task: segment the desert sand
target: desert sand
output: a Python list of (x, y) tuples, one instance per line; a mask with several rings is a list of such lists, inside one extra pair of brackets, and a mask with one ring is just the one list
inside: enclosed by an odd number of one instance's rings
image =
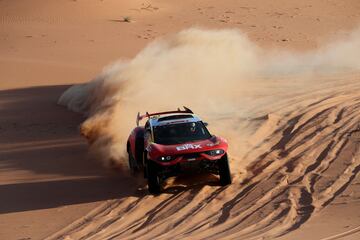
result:
[[(356, 61), (360, 55), (358, 32), (360, 24), (360, 1), (352, 0), (343, 2), (332, 0), (302, 1), (242, 1), (228, 0), (184, 1), (86, 0), (1, 0), (0, 5), (0, 234), (0, 239), (258, 239), (360, 239), (360, 163), (359, 148), (360, 68)], [(199, 114), (209, 119), (210, 130), (221, 134), (230, 141), (231, 164), (234, 183), (226, 189), (218, 186), (216, 177), (207, 175), (169, 180), (164, 193), (159, 196), (149, 196), (143, 180), (129, 176), (123, 166), (119, 169), (107, 169), (89, 154), (88, 142), (80, 135), (80, 126), (86, 118), (83, 114), (74, 112), (58, 104), (59, 97), (73, 84), (86, 84), (98, 76), (106, 66), (120, 59), (131, 62), (122, 70), (116, 70), (115, 77), (126, 73), (129, 79), (137, 79), (133, 71), (142, 70), (141, 57), (155, 64), (153, 78), (160, 72), (174, 76), (174, 80), (189, 75), (185, 72), (180, 73), (175, 69), (188, 58), (171, 58), (177, 46), (183, 46), (186, 51), (197, 53), (209, 52), (217, 61), (210, 61), (211, 74), (232, 72), (233, 68), (226, 68), (227, 53), (214, 51), (183, 42), (178, 32), (196, 27), (203, 30), (185, 33), (186, 38), (197, 39), (198, 34), (206, 37), (210, 46), (225, 35), (218, 32), (228, 28), (233, 42), (246, 35), (251, 46), (256, 46), (272, 56), (280, 56), (272, 53), (291, 52), (291, 57), (277, 58), (279, 63), (269, 68), (292, 66), (289, 60), (303, 61), (305, 66), (311, 66), (310, 73), (301, 69), (301, 74), (287, 75), (270, 74), (266, 65), (262, 66), (262, 77), (239, 73), (244, 80), (232, 82), (226, 90), (221, 112), (210, 112), (202, 105), (206, 95), (187, 101)], [(135, 125), (135, 111), (154, 111), (168, 106), (157, 101), (139, 105), (135, 97), (132, 103), (121, 109), (130, 115), (121, 118), (127, 127)], [(146, 46), (160, 38), (171, 46), (160, 50), (160, 58), (143, 50)], [(174, 62), (163, 62), (167, 68), (156, 69), (165, 57)], [(195, 64), (209, 64), (198, 62), (204, 54), (194, 54)], [(192, 71), (193, 76), (204, 76), (200, 67), (198, 72)], [(336, 42), (336, 48), (326, 47), (331, 42)], [(328, 71), (338, 66), (342, 68), (338, 71)], [(230, 47), (220, 42), (221, 49)], [(341, 49), (340, 53), (330, 49)], [(124, 137), (128, 133), (122, 129)]]

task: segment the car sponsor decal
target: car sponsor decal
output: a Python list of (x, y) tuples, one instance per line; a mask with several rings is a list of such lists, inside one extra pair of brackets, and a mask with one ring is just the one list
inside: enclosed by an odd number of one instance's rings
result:
[(200, 144), (187, 144), (180, 146), (176, 147), (177, 152), (178, 151), (181, 151), (191, 149), (200, 149), (202, 148)]

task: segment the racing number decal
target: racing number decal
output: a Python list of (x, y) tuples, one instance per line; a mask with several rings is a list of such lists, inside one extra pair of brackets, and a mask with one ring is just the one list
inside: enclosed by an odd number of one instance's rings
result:
[(200, 144), (184, 144), (186, 145), (176, 147), (177, 151), (181, 151), (191, 149), (200, 149), (202, 148)]

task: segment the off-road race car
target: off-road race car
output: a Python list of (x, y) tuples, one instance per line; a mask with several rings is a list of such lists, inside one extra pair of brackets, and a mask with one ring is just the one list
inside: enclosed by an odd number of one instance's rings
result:
[[(210, 134), (205, 123), (188, 108), (184, 107), (184, 110), (180, 110), (154, 113), (147, 113), (143, 115), (138, 114), (136, 119), (137, 127), (134, 128), (129, 137), (127, 143), (127, 150), (129, 158), (129, 165), (130, 171), (135, 174), (143, 169), (145, 179), (147, 178), (149, 192), (153, 194), (159, 194), (162, 189), (162, 182), (169, 177), (190, 172), (194, 173), (207, 172), (220, 175), (220, 184), (224, 186), (232, 183), (231, 176), (227, 154), (228, 145), (226, 139)], [(139, 126), (139, 122), (144, 118), (148, 118), (144, 126)]]

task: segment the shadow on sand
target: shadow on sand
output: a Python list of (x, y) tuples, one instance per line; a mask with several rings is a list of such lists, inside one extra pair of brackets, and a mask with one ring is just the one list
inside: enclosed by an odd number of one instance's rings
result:
[[(62, 85), (0, 91), (0, 179), (6, 180), (0, 182), (0, 214), (51, 208), (82, 203), (87, 203), (131, 196), (143, 197), (147, 195), (146, 183), (140, 176), (130, 177), (124, 172), (104, 169), (99, 163), (89, 160), (87, 156), (87, 142), (79, 135), (78, 128), (80, 123), (84, 120), (81, 114), (76, 114), (57, 104), (57, 99), (69, 86)], [(174, 180), (170, 185), (165, 188), (164, 193), (177, 195), (181, 192), (191, 189), (196, 192), (206, 185), (217, 185), (217, 177), (209, 175), (200, 175), (191, 177), (180, 177)], [(138, 190), (139, 186), (143, 190)]]
[(119, 172), (104, 169), (99, 163), (89, 160), (87, 154), (87, 143), (79, 136), (78, 127), (84, 118), (79, 114), (73, 113), (61, 106), (57, 106), (57, 99), (68, 86), (46, 86), (30, 88), (0, 91), (0, 213), (7, 213), (41, 209), (63, 206), (71, 204), (86, 203), (123, 197), (132, 190), (135, 181)]

